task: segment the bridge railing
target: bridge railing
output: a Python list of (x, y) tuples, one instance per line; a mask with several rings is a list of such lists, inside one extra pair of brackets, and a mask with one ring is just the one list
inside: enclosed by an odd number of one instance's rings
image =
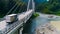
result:
[(25, 22), (30, 18), (33, 13), (33, 10), (28, 10), (30, 11), (26, 11), (24, 14), (18, 15), (18, 19), (20, 22), (20, 20)]
[[(19, 15), (17, 14), (18, 15), (18, 18), (19, 20), (17, 22), (14, 22), (13, 24), (8, 25), (5, 29), (5, 31), (4, 31), (6, 33), (8, 32), (9, 33), (10, 32), (10, 33), (17, 29), (21, 26), (21, 24), (26, 23), (28, 19), (32, 16), (33, 13), (34, 13), (34, 5), (33, 5), (33, 8), (31, 10), (28, 10), (25, 12), (21, 14), (19, 14)], [(33, 3), (34, 4), (34, 3)]]

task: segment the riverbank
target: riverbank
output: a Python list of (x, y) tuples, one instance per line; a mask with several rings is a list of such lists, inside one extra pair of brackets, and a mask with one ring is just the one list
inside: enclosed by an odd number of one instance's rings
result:
[(59, 23), (60, 25), (60, 21), (54, 21), (56, 22), (52, 21), (51, 22), (44, 25), (40, 26), (37, 28), (36, 29), (36, 34), (60, 34), (60, 28)]
[(41, 15), (38, 14), (40, 13), (35, 12), (31, 17), (33, 19)]
[[(36, 34), (60, 34), (59, 31), (60, 33), (60, 24), (59, 26), (60, 22), (60, 16), (52, 15), (53, 17), (51, 18), (49, 22), (39, 26), (36, 28)], [(45, 17), (51, 16), (51, 15), (41, 14), (39, 15)], [(43, 15), (44, 15), (45, 16), (43, 16)], [(49, 17), (49, 18), (50, 18), (51, 17)]]
[[(54, 20), (58, 20), (60, 17), (57, 16), (57, 18), (54, 18), (54, 19), (48, 19), (48, 17), (50, 15), (38, 13), (40, 15), (37, 17), (33, 19), (31, 17), (26, 24), (24, 28), (24, 34), (26, 33), (26, 34), (36, 34), (39, 29), (40, 28), (42, 27), (42, 29), (45, 29), (45, 31), (49, 33), (50, 32), (50, 33), (54, 33), (54, 32), (52, 32), (53, 31), (46, 27), (48, 27), (48, 25), (51, 25), (49, 24), (51, 20), (52, 21), (52, 20), (54, 21)], [(56, 29), (54, 27), (52, 29)], [(43, 28), (44, 26), (45, 28)], [(53, 17), (54, 17), (54, 16)], [(47, 25), (46, 24), (47, 24)], [(49, 27), (50, 27), (50, 26)], [(41, 29), (40, 30), (41, 30)], [(46, 29), (47, 29), (47, 30)]]
[(37, 26), (42, 25), (48, 23), (50, 21), (44, 16), (45, 17), (40, 16), (40, 12), (39, 14), (38, 12), (39, 16), (37, 16), (37, 17), (32, 19), (32, 18), (29, 19), (24, 27), (24, 28), (23, 32), (24, 30), (23, 34), (35, 34), (36, 33), (35, 30), (36, 32), (36, 27), (39, 27)]
[(60, 21), (51, 21), (50, 24), (56, 28), (56, 30), (60, 32)]

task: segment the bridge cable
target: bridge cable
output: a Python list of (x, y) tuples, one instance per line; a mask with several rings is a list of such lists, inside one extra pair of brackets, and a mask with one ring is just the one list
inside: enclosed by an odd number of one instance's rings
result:
[(28, 1), (27, 12), (29, 9), (29, 5), (31, 0)]
[(20, 3), (19, 3), (12, 13), (15, 13), (16, 9), (20, 6)]
[(9, 13), (8, 11), (6, 15), (8, 15), (16, 6), (19, 2), (17, 2), (9, 11)]

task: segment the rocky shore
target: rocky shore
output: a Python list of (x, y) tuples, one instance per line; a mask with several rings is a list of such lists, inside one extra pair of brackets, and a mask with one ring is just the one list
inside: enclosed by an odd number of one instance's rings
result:
[(50, 23), (46, 23), (48, 24), (45, 24), (36, 28), (36, 34), (59, 34), (56, 29), (57, 28), (53, 27)]

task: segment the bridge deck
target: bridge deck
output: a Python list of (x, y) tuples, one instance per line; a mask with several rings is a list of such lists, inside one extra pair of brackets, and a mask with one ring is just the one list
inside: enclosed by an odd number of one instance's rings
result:
[(6, 34), (14, 30), (19, 28), (19, 27), (23, 25), (24, 21), (26, 22), (31, 16), (33, 11), (31, 10), (29, 11), (27, 11), (21, 14), (18, 14), (18, 21), (15, 22), (11, 24), (6, 23), (6, 20), (1, 21), (0, 24), (0, 34)]

